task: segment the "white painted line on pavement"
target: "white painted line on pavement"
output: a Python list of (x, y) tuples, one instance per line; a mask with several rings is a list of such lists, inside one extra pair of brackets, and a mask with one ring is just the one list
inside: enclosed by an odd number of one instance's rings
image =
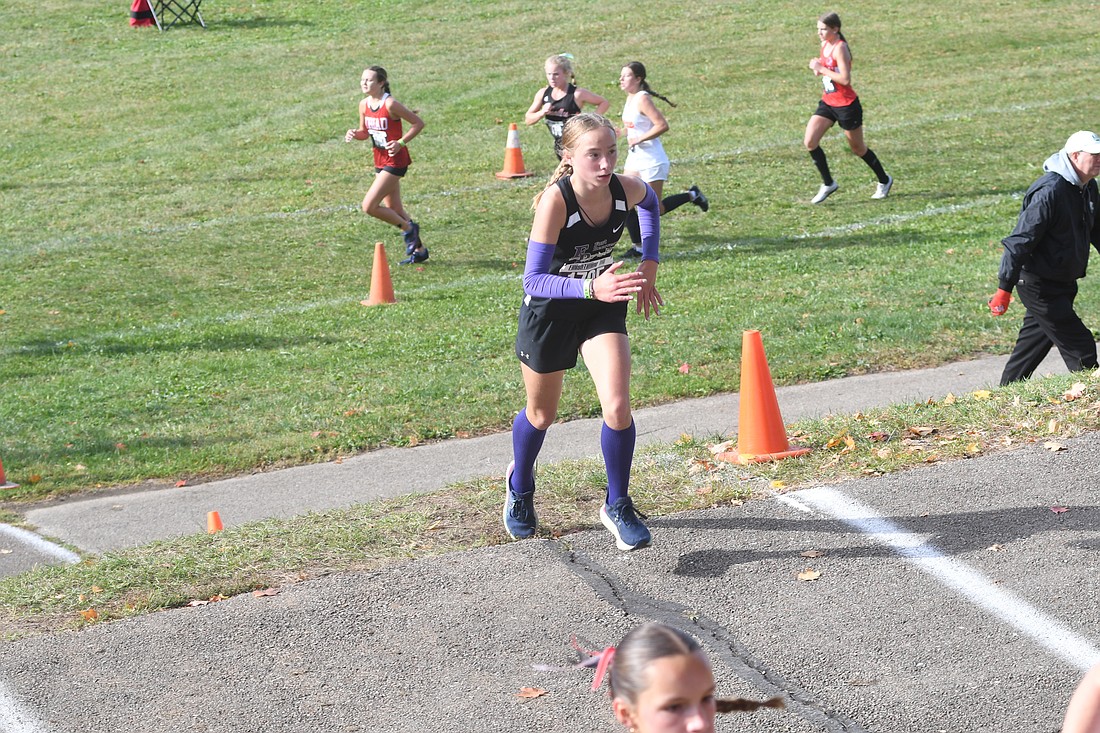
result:
[(5, 684), (0, 679), (0, 733), (40, 733), (44, 730), (41, 725), (14, 697), (8, 690)]
[(61, 561), (74, 564), (80, 562), (80, 556), (56, 544), (50, 542), (32, 532), (6, 524), (0, 523), (0, 535), (5, 535)]
[(1033, 639), (1066, 661), (1085, 671), (1100, 662), (1100, 651), (1092, 643), (1057, 620), (1012, 593), (998, 587), (981, 574), (956, 559), (944, 556), (921, 535), (901, 528), (875, 512), (872, 508), (829, 488), (820, 487), (794, 492), (796, 496), (780, 495), (779, 500), (799, 510), (811, 513), (816, 510), (838, 519), (879, 543), (893, 548), (899, 555), (976, 605), (984, 609)]

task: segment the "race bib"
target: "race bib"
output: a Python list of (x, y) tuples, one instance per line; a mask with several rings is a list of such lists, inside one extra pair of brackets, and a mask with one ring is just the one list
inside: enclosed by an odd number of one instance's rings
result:
[(604, 257), (577, 262), (570, 262), (563, 265), (559, 273), (562, 276), (583, 279), (593, 279), (598, 276), (613, 263), (613, 259), (610, 253)]
[(373, 146), (385, 150), (387, 143), (387, 131), (383, 130), (371, 130), (370, 133), (372, 140)]
[(822, 76), (822, 81), (825, 93), (832, 93), (836, 91), (835, 85), (832, 79), (827, 76)]
[(561, 138), (563, 133), (564, 121), (556, 120), (547, 120), (548, 127), (552, 135), (556, 138)]

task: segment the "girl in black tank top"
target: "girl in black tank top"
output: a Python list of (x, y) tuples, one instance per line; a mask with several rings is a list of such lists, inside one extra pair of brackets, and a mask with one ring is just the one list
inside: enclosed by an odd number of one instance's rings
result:
[(610, 106), (608, 100), (586, 89), (575, 86), (574, 81), (573, 57), (568, 54), (560, 54), (549, 57), (544, 64), (548, 86), (537, 92), (529, 109), (525, 114), (525, 121), (528, 126), (535, 124), (541, 120), (545, 121), (554, 141), (556, 154), (559, 160), (563, 157), (561, 140), (563, 127), (568, 119), (581, 113), (585, 105), (595, 106), (598, 114), (604, 114)]

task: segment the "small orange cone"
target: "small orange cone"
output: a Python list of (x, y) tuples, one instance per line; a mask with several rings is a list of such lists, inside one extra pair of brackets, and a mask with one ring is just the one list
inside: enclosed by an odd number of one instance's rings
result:
[(223, 530), (223, 525), (219, 513), (216, 511), (209, 511), (207, 518), (207, 524), (208, 526), (207, 531), (209, 534), (213, 534)]
[(4, 489), (8, 489), (17, 488), (20, 484), (11, 483), (6, 480), (5, 472), (3, 466), (2, 461), (0, 461), (0, 490)]
[(791, 450), (788, 441), (763, 347), (761, 335), (758, 330), (746, 330), (743, 334), (738, 441), (737, 452), (726, 452), (716, 456), (721, 460), (743, 464), (754, 462), (772, 461), (790, 457), (805, 455), (811, 449), (805, 448)]
[(508, 179), (533, 176), (533, 173), (525, 170), (519, 139), (517, 123), (510, 123), (507, 140), (503, 170), (494, 174), (501, 179)]
[(392, 304), (396, 302), (389, 268), (383, 243), (378, 241), (375, 246), (374, 260), (371, 275), (371, 285), (369, 298), (363, 305), (372, 306), (382, 304)]

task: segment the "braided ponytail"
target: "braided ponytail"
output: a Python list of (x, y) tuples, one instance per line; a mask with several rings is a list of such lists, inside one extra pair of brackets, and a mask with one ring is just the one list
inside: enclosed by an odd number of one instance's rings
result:
[(646, 71), (645, 67), (641, 62), (633, 61), (626, 64), (626, 65), (640, 82), (640, 88), (652, 96), (662, 100), (675, 109), (676, 105), (670, 99), (652, 89), (646, 80)]

